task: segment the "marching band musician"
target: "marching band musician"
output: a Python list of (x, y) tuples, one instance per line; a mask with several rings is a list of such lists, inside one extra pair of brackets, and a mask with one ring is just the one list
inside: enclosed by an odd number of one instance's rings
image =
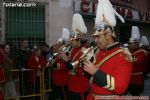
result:
[(145, 71), (144, 75), (145, 73), (144, 77), (145, 76), (146, 79), (147, 77), (148, 72), (149, 74), (150, 68), (149, 69), (150, 62), (149, 64), (150, 60), (149, 62), (150, 56), (150, 44), (148, 40), (147, 36), (143, 35), (141, 38), (141, 40), (139, 46), (139, 47), (143, 49), (146, 57), (145, 66), (146, 66)]
[[(110, 7), (105, 8), (106, 11), (108, 9), (107, 13), (109, 16), (106, 15), (105, 10), (103, 14), (103, 9), (100, 8), (109, 4), (111, 3), (107, 0), (100, 0), (97, 11), (96, 18), (95, 22), (96, 30), (93, 35), (94, 39), (96, 44), (99, 45), (99, 49), (100, 49), (96, 57), (96, 61), (94, 64), (87, 60), (84, 63), (84, 70), (90, 74), (92, 75), (90, 87), (90, 91), (88, 95), (86, 100), (90, 100), (111, 99), (106, 97), (110, 96), (115, 98), (115, 95), (123, 95), (125, 92), (128, 86), (130, 79), (132, 71), (132, 57), (130, 53), (127, 49), (121, 48), (119, 43), (117, 42), (116, 41), (116, 36), (115, 32), (113, 28), (115, 25), (115, 23), (116, 19), (106, 19), (109, 17), (112, 18), (114, 13), (108, 11), (114, 11), (112, 7), (108, 6)], [(101, 98), (101, 97), (105, 97), (106, 98)], [(107, 2), (105, 3), (102, 2)]]
[[(67, 90), (67, 86), (66, 86), (69, 79), (69, 71), (65, 65), (65, 63), (61, 58), (59, 55), (53, 58), (54, 62), (51, 63), (53, 63), (52, 66), (53, 66), (52, 69), (53, 67), (52, 74), (52, 84), (53, 82), (52, 89), (52, 94), (50, 98), (53, 100), (62, 99), (60, 100), (65, 100), (67, 99), (67, 95), (66, 90)], [(68, 29), (67, 28), (63, 28), (62, 33), (62, 37), (58, 40), (56, 44), (52, 46), (55, 52), (56, 51), (58, 50), (56, 49), (60, 49), (63, 45), (64, 47), (64, 43), (68, 42), (68, 41), (70, 38), (70, 33)]]
[(144, 74), (146, 67), (146, 63), (145, 65), (146, 59), (145, 51), (144, 49), (139, 47), (140, 38), (140, 34), (139, 29), (137, 26), (132, 26), (132, 30), (131, 37), (129, 40), (129, 48), (132, 54), (133, 58), (133, 68), (132, 75), (129, 87), (129, 92), (132, 94), (130, 95), (139, 96), (139, 94), (143, 91), (144, 85)]
[(62, 53), (61, 51), (61, 56), (64, 61), (66, 62), (66, 66), (70, 69), (70, 78), (68, 84), (68, 89), (69, 93), (68, 100), (84, 100), (84, 95), (87, 90), (89, 86), (89, 82), (87, 76), (86, 78), (85, 73), (82, 66), (78, 64), (74, 66), (71, 63), (76, 61), (79, 60), (79, 59), (82, 55), (84, 50), (88, 48), (86, 47), (82, 44), (82, 34), (87, 33), (87, 29), (83, 20), (82, 16), (79, 14), (74, 14), (73, 17), (72, 29), (74, 34), (73, 34), (71, 39), (70, 40), (70, 44), (71, 42), (72, 49), (71, 49), (69, 54), (70, 54), (68, 58), (63, 51)]

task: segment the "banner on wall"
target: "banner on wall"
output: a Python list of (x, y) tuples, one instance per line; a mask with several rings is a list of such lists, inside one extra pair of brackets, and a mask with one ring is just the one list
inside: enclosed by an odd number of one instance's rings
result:
[(89, 13), (95, 13), (95, 9), (97, 5), (98, 0), (74, 0), (75, 4), (75, 11), (80, 12), (78, 11)]
[(117, 6), (115, 6), (114, 9), (121, 15), (125, 18), (130, 19), (140, 20), (140, 18), (139, 11), (130, 9), (129, 8), (125, 8)]
[(118, 6), (114, 6), (114, 9), (121, 15), (125, 18), (129, 19), (138, 20), (146, 21), (150, 21), (150, 20), (147, 19), (150, 19), (149, 13), (147, 12), (143, 12), (129, 8), (120, 7)]
[[(137, 10), (125, 7), (124, 7), (113, 5), (114, 9), (121, 15), (126, 19), (136, 20), (143, 21), (150, 21), (150, 13), (146, 12), (142, 12)], [(75, 9), (76, 10), (74, 11), (83, 13), (88, 14), (95, 14), (96, 12), (97, 5), (98, 1), (96, 0), (75, 0), (75, 6), (76, 4)], [(122, 0), (125, 2), (132, 4), (132, 0)]]

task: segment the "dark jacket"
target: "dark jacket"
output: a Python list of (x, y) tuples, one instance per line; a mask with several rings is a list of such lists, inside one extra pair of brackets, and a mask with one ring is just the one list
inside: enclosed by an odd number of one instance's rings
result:
[(17, 54), (18, 53), (16, 56), (16, 64), (18, 69), (27, 68), (27, 60), (29, 55), (28, 51), (22, 50), (18, 50)]

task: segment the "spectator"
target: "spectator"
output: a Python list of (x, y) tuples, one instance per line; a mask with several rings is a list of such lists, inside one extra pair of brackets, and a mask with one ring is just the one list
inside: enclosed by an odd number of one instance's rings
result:
[[(4, 53), (3, 57), (4, 55), (4, 62), (3, 67), (5, 71), (5, 82), (6, 82), (4, 86), (5, 92), (5, 96), (11, 97), (16, 96), (17, 96), (15, 85), (15, 81), (17, 78), (17, 73), (13, 72), (12, 74), (10, 71), (11, 70), (16, 69), (14, 61), (12, 58), (11, 52), (10, 49), (10, 45), (8, 44), (4, 44), (3, 49)], [(12, 99), (15, 100), (19, 100), (19, 98), (14, 98), (16, 99)]]
[(19, 73), (19, 90), (21, 95), (23, 95), (27, 94), (27, 72), (25, 70), (27, 67), (27, 61), (29, 52), (28, 45), (28, 40), (24, 39), (22, 41), (21, 39), (20, 46), (20, 47), (16, 55), (16, 62), (17, 68), (21, 70)]
[[(29, 77), (30, 75), (29, 79), (29, 83), (31, 83), (31, 91), (35, 93), (35, 92), (38, 93), (40, 92), (40, 77), (41, 73), (40, 75), (41, 71), (41, 67), (42, 68), (46, 66), (46, 61), (44, 57), (44, 56), (41, 55), (41, 49), (37, 46), (35, 45), (33, 49), (33, 55), (30, 56), (28, 60), (28, 68), (33, 70), (29, 72)], [(33, 91), (34, 90), (36, 91)]]
[(3, 89), (2, 91), (3, 87), (3, 83), (5, 78), (4, 77), (4, 72), (2, 67), (3, 63), (3, 51), (0, 47), (0, 100), (2, 100), (3, 96)]

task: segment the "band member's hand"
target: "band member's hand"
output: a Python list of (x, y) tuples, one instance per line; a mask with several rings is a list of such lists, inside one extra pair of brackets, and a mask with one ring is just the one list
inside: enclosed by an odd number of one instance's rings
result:
[(62, 51), (60, 51), (60, 56), (63, 60), (67, 62), (69, 60), (66, 54)]
[(87, 59), (84, 63), (84, 70), (89, 73), (89, 74), (94, 75), (97, 70), (97, 69), (93, 63), (92, 63), (88, 60)]

